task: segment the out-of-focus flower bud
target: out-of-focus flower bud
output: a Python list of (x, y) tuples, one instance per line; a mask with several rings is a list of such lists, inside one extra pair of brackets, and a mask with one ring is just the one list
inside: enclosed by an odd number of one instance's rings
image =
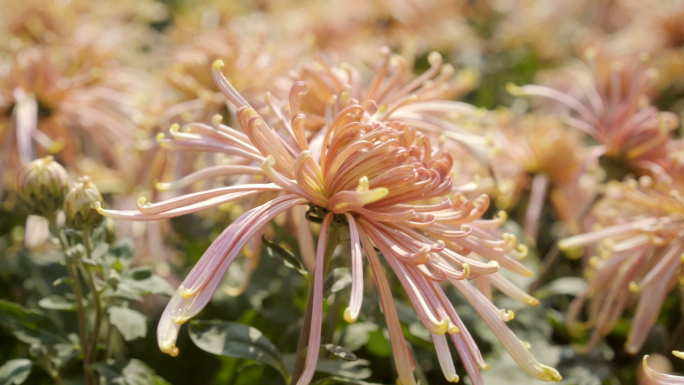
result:
[(98, 213), (96, 209), (96, 203), (102, 201), (102, 197), (97, 187), (90, 181), (89, 177), (85, 176), (78, 179), (69, 190), (64, 201), (64, 211), (66, 218), (66, 223), (68, 227), (80, 230), (89, 230), (99, 225), (103, 220), (103, 216)]
[(22, 202), (30, 214), (34, 214), (48, 217), (53, 216), (56, 211), (62, 207), (69, 179), (67, 171), (51, 156), (47, 156), (24, 165), (19, 171), (17, 179), (17, 192)]
[(114, 270), (110, 270), (110, 271), (107, 277), (106, 276), (106, 281), (109, 286), (116, 289), (119, 284), (121, 281), (121, 277), (119, 273)]

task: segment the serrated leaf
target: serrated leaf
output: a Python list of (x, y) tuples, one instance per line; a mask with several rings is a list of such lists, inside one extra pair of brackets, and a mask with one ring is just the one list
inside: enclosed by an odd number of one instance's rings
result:
[(28, 377), (32, 369), (32, 364), (31, 360), (25, 359), (14, 359), (6, 362), (0, 369), (0, 384), (7, 385), (21, 385)]
[(189, 327), (189, 333), (192, 340), (199, 348), (210, 353), (235, 358), (248, 359), (272, 366), (278, 370), (285, 379), (289, 381), (290, 376), (283, 362), (280, 352), (258, 329), (247, 325), (237, 323), (221, 321), (192, 321)]
[(169, 382), (156, 375), (154, 371), (143, 362), (136, 359), (117, 362), (113, 364), (99, 363), (94, 364), (95, 370), (100, 374), (100, 385), (169, 385)]
[(300, 258), (299, 258), (289, 251), (262, 236), (262, 240), (263, 244), (266, 248), (267, 254), (271, 257), (282, 262), (285, 266), (293, 269), (297, 271), (304, 276), (308, 276), (308, 272)]
[(53, 295), (39, 300), (38, 305), (42, 308), (50, 310), (71, 311), (77, 311), (77, 304), (74, 298), (67, 298), (57, 295)]
[(135, 339), (145, 337), (147, 333), (147, 320), (145, 316), (139, 312), (129, 308), (121, 307), (110, 307), (108, 310), (110, 322), (112, 323), (121, 334), (126, 341), (131, 341)]
[(0, 325), (11, 333), (18, 339), (23, 342), (29, 344), (51, 345), (60, 344), (70, 344), (70, 341), (59, 335), (58, 330), (52, 321), (47, 317), (38, 311), (27, 309), (17, 304), (8, 301), (0, 300)]
[(332, 344), (324, 344), (323, 347), (340, 358), (347, 361), (356, 361), (358, 358), (353, 353), (341, 346)]

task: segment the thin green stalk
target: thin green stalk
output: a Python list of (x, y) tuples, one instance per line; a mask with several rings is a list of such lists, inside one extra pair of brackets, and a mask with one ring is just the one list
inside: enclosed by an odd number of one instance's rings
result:
[[(86, 282), (93, 297), (93, 301), (95, 310), (95, 319), (91, 336), (91, 345), (89, 351), (88, 362), (94, 362), (97, 354), (98, 337), (102, 320), (102, 301), (100, 293), (95, 284), (93, 273), (89, 266), (84, 266), (84, 264), (80, 264), (84, 277), (86, 278)], [(92, 251), (90, 241), (89, 231), (85, 230), (82, 233), (83, 242), (86, 252), (86, 256), (88, 259), (92, 259)]]
[(56, 222), (56, 216), (48, 218), (50, 228), (52, 232), (58, 239), (64, 255), (68, 274), (70, 279), (70, 284), (76, 298), (78, 331), (81, 344), (81, 348), (84, 356), (83, 366), (86, 382), (89, 385), (95, 384), (89, 365), (88, 359), (89, 354), (88, 350), (87, 327), (85, 311), (83, 304), (83, 294), (76, 265), (72, 257), (70, 257), (68, 252), (69, 248), (68, 242), (64, 234), (59, 228)]

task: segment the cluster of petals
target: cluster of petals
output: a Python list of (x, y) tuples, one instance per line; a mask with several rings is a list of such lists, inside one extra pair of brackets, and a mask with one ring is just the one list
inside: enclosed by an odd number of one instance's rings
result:
[[(604, 197), (594, 206), (591, 216), (595, 222), (593, 231), (562, 240), (559, 244), (561, 249), (570, 250), (587, 246), (591, 253), (587, 253), (589, 280), (586, 290), (573, 302), (568, 315), (568, 324), (571, 330), (579, 331), (593, 329), (588, 347), (593, 347), (600, 339), (611, 331), (626, 309), (638, 299), (625, 348), (633, 355), (640, 350), (657, 319), (667, 294), (675, 287), (682, 284), (682, 266), (684, 251), (684, 164), (680, 158), (675, 157), (651, 176), (642, 176), (638, 180), (630, 179), (623, 182), (609, 182), (605, 187)], [(585, 304), (588, 318), (585, 322), (577, 321)]]
[(602, 156), (624, 160), (629, 167), (637, 170), (648, 169), (651, 163), (659, 161), (667, 152), (667, 147), (671, 139), (671, 131), (678, 127), (679, 119), (675, 114), (668, 112), (661, 112), (649, 103), (649, 94), (657, 77), (657, 71), (647, 66), (648, 54), (643, 54), (638, 58), (618, 60), (599, 57), (595, 49), (588, 49), (585, 54), (587, 65), (583, 70), (572, 71), (572, 89), (566, 92), (549, 87), (537, 85), (528, 85), (520, 87), (509, 85), (509, 91), (515, 95), (537, 96), (551, 99), (565, 106), (571, 112), (563, 118), (567, 124), (596, 139), (600, 143), (592, 151), (591, 158), (596, 159)]
[[(587, 210), (594, 199), (598, 181), (591, 175), (583, 171), (588, 153), (582, 146), (580, 134), (573, 130), (568, 130), (556, 116), (529, 114), (519, 116), (506, 111), (495, 113), (495, 119), (488, 131), (498, 151), (492, 161), (492, 170), (497, 179), (496, 205), (505, 210), (512, 208), (519, 204), (524, 193), (529, 192), (523, 225), (525, 232), (533, 239), (537, 238), (538, 229), (546, 199), (550, 200), (558, 217), (570, 232), (577, 233), (581, 225), (581, 217)], [(569, 146), (574, 151), (566, 151)]]
[[(451, 339), (473, 384), (484, 383), (479, 370), (487, 368), (478, 348), (440, 284), (448, 281), (468, 300), (520, 366), (531, 375), (542, 380), (561, 380), (556, 370), (539, 363), (505, 324), (514, 314), (496, 307), (470, 280), (493, 286), (518, 301), (531, 305), (539, 303), (497, 272), (500, 266), (520, 275), (532, 275), (518, 260), (527, 252), (512, 234), (494, 235), (506, 216), (489, 220), (481, 219), (490, 204), (487, 195), (471, 200), (455, 192), (450, 174), (453, 165), (451, 156), (432, 143), (418, 123), (424, 112), (387, 116), (401, 104), (380, 109), (372, 97), (360, 102), (350, 94), (342, 105), (334, 95), (326, 108), (322, 127), (313, 135), (306, 129), (308, 116), (301, 112), (301, 100), (310, 89), (305, 82), (296, 82), (290, 91), (287, 115), (280, 108), (270, 108), (275, 118), (264, 118), (242, 97), (221, 73), (222, 62), (216, 61), (212, 69), (214, 78), (220, 89), (237, 109), (236, 118), (241, 131), (222, 124), (219, 115), (210, 124), (194, 123), (171, 127), (169, 136), (160, 133), (158, 143), (169, 151), (223, 153), (230, 157), (231, 163), (202, 169), (163, 187), (180, 188), (198, 181), (225, 176), (240, 176), (237, 184), (183, 195), (155, 204), (141, 198), (136, 211), (99, 210), (106, 216), (127, 220), (155, 220), (178, 216), (241, 199), (265, 194), (273, 199), (244, 213), (221, 233), (188, 275), (170, 301), (161, 318), (157, 334), (160, 350), (172, 355), (179, 354), (175, 343), (181, 325), (201, 311), (244, 246), (276, 216), (298, 206), (307, 206), (321, 213), (321, 226), (313, 266), (313, 300), (308, 353), (299, 384), (309, 383), (315, 371), (321, 340), (325, 256), (331, 227), (342, 225), (348, 228), (351, 247), (350, 259), (352, 279), (350, 302), (343, 315), (349, 323), (359, 318), (363, 296), (363, 255), (368, 261), (379, 293), (399, 377), (404, 385), (415, 384), (413, 359), (403, 334), (379, 252), (400, 281), (423, 324), (432, 333), (440, 364), (448, 381), (458, 381), (447, 339)], [(266, 105), (275, 107), (275, 102), (268, 96)], [(432, 108), (443, 108), (439, 101)]]
[[(50, 47), (34, 47), (21, 51), (5, 62), (0, 62), (0, 155), (1, 161), (0, 174), (32, 160), (41, 155), (60, 152), (60, 158), (66, 165), (74, 165), (81, 154), (103, 157), (102, 162), (123, 170), (120, 148), (134, 148), (134, 138), (135, 126), (130, 116), (135, 116), (136, 109), (132, 106), (129, 94), (135, 75), (131, 73), (88, 61), (82, 56), (83, 52), (64, 48), (58, 50)], [(91, 140), (101, 155), (81, 145), (85, 136)], [(111, 146), (112, 141), (118, 146)]]

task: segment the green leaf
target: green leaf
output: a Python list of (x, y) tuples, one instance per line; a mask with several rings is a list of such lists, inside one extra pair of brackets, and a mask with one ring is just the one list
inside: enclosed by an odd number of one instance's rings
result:
[(262, 236), (262, 240), (263, 244), (266, 248), (267, 254), (271, 257), (282, 262), (285, 266), (293, 269), (297, 271), (304, 276), (308, 276), (308, 272), (300, 258), (299, 258), (289, 251)]
[(70, 344), (70, 341), (59, 335), (58, 330), (52, 321), (48, 317), (44, 316), (41, 312), (27, 309), (17, 304), (8, 301), (0, 300), (0, 326), (6, 329), (22, 342), (29, 344), (51, 345), (58, 344)]
[(324, 288), (323, 288), (325, 296), (336, 293), (350, 286), (352, 282), (351, 274), (349, 268), (342, 267), (340, 268), (335, 268), (326, 278), (324, 282)]
[(338, 357), (344, 360), (349, 361), (356, 361), (358, 358), (353, 353), (341, 346), (336, 345), (332, 344), (324, 344), (323, 347), (334, 354)]
[(147, 266), (142, 266), (144, 267), (138, 267), (130, 270), (129, 275), (131, 278), (137, 281), (145, 280), (151, 277), (153, 273), (152, 272), (151, 268)]
[(134, 286), (140, 289), (141, 294), (145, 295), (150, 294), (162, 295), (167, 296), (171, 296), (174, 294), (175, 290), (165, 279), (157, 275), (153, 275), (148, 278), (143, 280), (139, 280)]
[[(138, 301), (142, 301), (142, 295), (154, 294), (168, 296), (173, 295), (174, 291), (173, 287), (164, 279), (162, 277), (155, 275), (151, 275), (143, 279), (137, 279), (131, 276), (130, 272), (126, 272), (117, 286), (116, 290), (107, 292), (104, 296), (107, 297), (118, 297)], [(137, 278), (141, 278), (144, 274), (137, 273)]]
[(136, 359), (121, 361), (112, 364), (100, 363), (94, 364), (95, 369), (100, 375), (100, 385), (171, 385), (166, 380), (156, 375), (154, 371), (143, 362)]
[(367, 345), (366, 344), (366, 349), (372, 354), (379, 357), (387, 357), (391, 356), (391, 348), (389, 344), (388, 340), (385, 336), (382, 329), (378, 329), (370, 333), (370, 338)]
[(272, 366), (278, 370), (289, 383), (290, 376), (283, 362), (281, 354), (275, 346), (256, 328), (237, 323), (220, 321), (192, 321), (189, 327), (189, 333), (192, 340), (199, 348), (213, 354), (235, 358), (248, 359)]
[(77, 304), (74, 298), (67, 298), (57, 295), (53, 295), (39, 300), (38, 303), (39, 306), (45, 309), (51, 310), (70, 311), (77, 311)]
[(91, 252), (91, 256), (94, 261), (101, 262), (109, 251), (109, 246), (107, 243), (101, 242), (96, 244)]
[(534, 292), (534, 296), (539, 299), (545, 298), (558, 295), (565, 295), (578, 296), (586, 289), (586, 280), (578, 277), (564, 277), (555, 280)]
[(109, 253), (105, 254), (103, 260), (103, 264), (110, 266), (120, 272), (124, 270), (130, 266), (135, 256), (134, 248), (131, 240), (127, 239), (123, 239), (110, 246)]
[(318, 361), (317, 370), (318, 371), (349, 379), (360, 380), (370, 377), (372, 373), (369, 367), (370, 363), (368, 360), (360, 359), (353, 361), (327, 360), (323, 359)]
[(0, 369), (0, 384), (7, 385), (18, 385), (23, 383), (28, 377), (32, 369), (32, 362), (27, 359), (14, 359), (6, 362)]
[(344, 331), (342, 338), (342, 344), (350, 350), (355, 351), (366, 345), (370, 338), (370, 333), (378, 329), (376, 324), (369, 322), (357, 322), (348, 325)]
[(131, 341), (135, 339), (145, 337), (147, 333), (147, 320), (145, 316), (139, 312), (129, 308), (121, 307), (110, 307), (108, 311), (111, 324), (114, 325), (126, 341)]

